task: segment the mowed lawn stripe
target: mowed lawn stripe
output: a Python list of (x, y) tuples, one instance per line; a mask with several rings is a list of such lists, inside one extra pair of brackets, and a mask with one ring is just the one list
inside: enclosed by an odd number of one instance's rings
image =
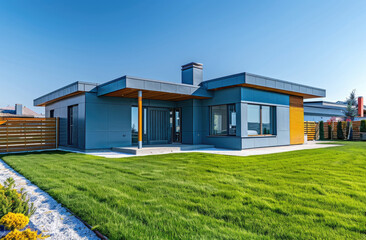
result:
[(19, 172), (48, 193), (92, 226), (99, 225), (98, 230), (112, 239), (361, 239), (366, 238), (366, 143), (358, 142), (352, 143), (344, 142), (345, 146), (248, 157), (225, 156), (201, 153), (185, 153), (115, 159), (110, 159), (81, 154), (56, 151), (50, 152), (5, 155), (1, 158)]

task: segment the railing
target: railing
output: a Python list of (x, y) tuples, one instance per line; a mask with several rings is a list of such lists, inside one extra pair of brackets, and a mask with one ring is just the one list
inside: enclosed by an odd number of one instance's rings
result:
[(0, 152), (14, 152), (27, 151), (47, 149), (52, 149), (57, 148), (58, 144), (58, 118), (0, 118)]

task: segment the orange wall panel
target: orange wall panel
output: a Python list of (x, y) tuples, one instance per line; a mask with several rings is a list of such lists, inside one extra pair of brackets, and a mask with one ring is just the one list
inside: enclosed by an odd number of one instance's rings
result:
[(290, 96), (290, 110), (289, 108), (290, 114), (290, 144), (303, 144), (304, 142), (304, 115), (303, 102), (303, 98), (301, 97), (294, 96)]

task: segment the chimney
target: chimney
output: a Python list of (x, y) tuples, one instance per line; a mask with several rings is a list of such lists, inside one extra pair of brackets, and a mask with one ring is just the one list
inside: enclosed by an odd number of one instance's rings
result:
[(22, 104), (15, 104), (15, 114), (18, 115), (22, 115), (23, 114), (22, 111)]
[(182, 83), (187, 84), (198, 86), (203, 80), (203, 65), (199, 63), (192, 62), (188, 64), (182, 66), (182, 80), (181, 78)]
[(358, 116), (360, 117), (364, 117), (364, 108), (363, 97), (358, 97)]

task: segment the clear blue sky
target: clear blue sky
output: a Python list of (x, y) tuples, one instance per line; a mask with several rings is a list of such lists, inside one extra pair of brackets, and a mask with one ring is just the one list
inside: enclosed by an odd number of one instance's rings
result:
[[(327, 89), (327, 99), (332, 101), (345, 99), (354, 87), (359, 95), (366, 95), (366, 1), (255, 1), (100, 1), (0, 1), (0, 107), (20, 102), (31, 108), (33, 99), (75, 81), (85, 81), (102, 83), (124, 75), (129, 75), (174, 82), (180, 82), (180, 66), (192, 61), (204, 63), (204, 80), (245, 71)], [(43, 108), (33, 108), (40, 112)]]

